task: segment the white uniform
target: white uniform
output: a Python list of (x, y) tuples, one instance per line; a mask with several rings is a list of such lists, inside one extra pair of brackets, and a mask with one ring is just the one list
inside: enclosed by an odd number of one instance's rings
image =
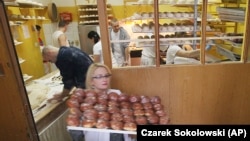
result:
[[(93, 47), (93, 55), (100, 55), (100, 60), (101, 58), (100, 62), (103, 63), (104, 63), (102, 51), (102, 46), (101, 41), (98, 41)], [(111, 52), (112, 66), (113, 67), (117, 67), (118, 65), (115, 58), (114, 57), (112, 51)]]
[[(120, 43), (114, 43), (114, 48), (113, 52), (114, 58), (115, 58), (118, 65), (118, 67), (124, 66), (123, 65), (125, 59), (123, 53), (121, 49)], [(116, 33), (112, 31), (111, 34), (112, 41), (113, 40), (119, 40), (120, 32), (119, 30), (117, 33)]]
[[(60, 35), (64, 34), (62, 31), (58, 30), (54, 32), (52, 36), (52, 38), (53, 46), (58, 47), (60, 47), (58, 39)], [(66, 46), (70, 46), (68, 40), (66, 36), (66, 44), (67, 42)]]
[(176, 56), (176, 54), (179, 50), (183, 49), (181, 48), (177, 45), (170, 45), (167, 51), (166, 56), (167, 57), (166, 60), (166, 64), (198, 64), (201, 62), (193, 58), (180, 57)]

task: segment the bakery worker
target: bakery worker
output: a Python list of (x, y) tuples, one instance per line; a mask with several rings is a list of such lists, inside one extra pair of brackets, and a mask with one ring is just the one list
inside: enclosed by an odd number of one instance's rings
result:
[(52, 46), (47, 46), (43, 48), (42, 53), (44, 61), (55, 63), (56, 66), (59, 70), (62, 77), (62, 79), (64, 86), (63, 91), (54, 95), (51, 99), (47, 100), (50, 102), (57, 102), (61, 100), (65, 97), (69, 95), (69, 93), (73, 87), (81, 88), (85, 89), (85, 83), (86, 73), (88, 69), (88, 68), (93, 62), (89, 55), (84, 52), (78, 48), (74, 47), (67, 47), (63, 46), (59, 48)]
[[(110, 89), (111, 76), (111, 71), (106, 65), (99, 63), (94, 63), (92, 64), (91, 64), (88, 70), (86, 78), (86, 87), (87, 89), (95, 91), (97, 93), (110, 94), (108, 93), (114, 92), (118, 94), (121, 94), (121, 91), (119, 90), (114, 89)], [(85, 139), (85, 141), (131, 141), (135, 140), (134, 136), (126, 134), (115, 133), (101, 132), (88, 131), (84, 131)]]
[[(128, 47), (130, 42), (118, 42), (114, 43), (111, 43), (112, 50), (114, 57), (116, 60), (118, 64), (118, 67), (122, 67), (123, 66), (128, 65), (129, 53), (129, 47)], [(116, 18), (113, 18), (111, 21), (111, 27), (113, 27), (109, 29), (110, 34), (110, 38), (112, 41), (125, 40), (130, 40), (130, 37), (127, 31), (122, 27), (120, 27), (119, 22)]]
[(200, 57), (200, 49), (193, 50), (191, 49), (192, 50), (188, 50), (182, 49), (185, 48), (191, 48), (187, 46), (191, 46), (189, 45), (185, 45), (183, 46), (183, 48), (181, 47), (175, 44), (172, 45), (171, 44), (167, 50), (166, 57), (166, 64), (198, 64), (201, 62), (197, 59)]
[[(95, 31), (90, 31), (87, 36), (88, 36), (89, 39), (94, 43), (93, 48), (93, 59), (95, 63), (104, 63), (102, 48), (102, 45), (99, 34)], [(114, 57), (112, 51), (111, 51), (112, 67), (117, 67), (118, 65), (115, 58)]]
[(62, 20), (58, 22), (58, 29), (52, 34), (52, 38), (53, 46), (58, 47), (58, 48), (62, 46), (66, 46), (69, 47), (70, 45), (67, 37), (65, 33), (66, 32), (68, 28), (69, 22)]

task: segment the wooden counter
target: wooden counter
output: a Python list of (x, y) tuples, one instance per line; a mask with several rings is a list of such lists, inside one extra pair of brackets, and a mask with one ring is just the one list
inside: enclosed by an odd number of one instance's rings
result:
[[(38, 132), (38, 133), (44, 129), (50, 124), (58, 117), (64, 112), (67, 110), (67, 106), (66, 106), (65, 102), (67, 98), (64, 98), (62, 102), (54, 103), (47, 103), (46, 101), (43, 103), (47, 105), (45, 106), (40, 110), (33, 114), (34, 120), (36, 124)], [(49, 79), (55, 76), (56, 76), (60, 75), (59, 70), (56, 70), (44, 76), (37, 80), (37, 81), (41, 81)], [(35, 80), (26, 84), (26, 86), (28, 86), (34, 84), (36, 80)], [(49, 87), (52, 89), (53, 89), (53, 87)], [(61, 83), (62, 86), (63, 88), (63, 84)]]

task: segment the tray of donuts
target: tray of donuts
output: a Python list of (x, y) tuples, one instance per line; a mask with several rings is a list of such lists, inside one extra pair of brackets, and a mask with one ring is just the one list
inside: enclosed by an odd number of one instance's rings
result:
[(66, 120), (68, 130), (87, 130), (104, 132), (123, 133), (136, 134), (137, 125), (164, 125), (169, 124), (169, 115), (165, 112), (164, 107), (161, 102), (161, 97), (157, 96), (131, 95), (123, 93), (110, 92), (109, 94), (103, 93), (95, 93), (94, 91), (77, 88), (73, 92), (67, 100), (66, 103), (68, 107), (69, 111)]

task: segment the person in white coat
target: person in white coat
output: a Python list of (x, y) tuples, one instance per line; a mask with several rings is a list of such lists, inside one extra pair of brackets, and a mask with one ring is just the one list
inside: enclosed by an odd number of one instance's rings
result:
[(182, 48), (188, 48), (186, 47), (181, 48), (180, 46), (176, 45), (170, 45), (168, 49), (167, 48), (166, 59), (166, 64), (198, 64), (201, 62), (197, 59), (200, 57), (200, 49), (192, 50), (186, 50)]
[[(129, 55), (129, 46), (130, 42), (128, 41), (124, 42), (117, 42), (111, 43), (111, 46), (114, 57), (116, 60), (118, 64), (118, 67), (126, 66), (128, 65)], [(113, 41), (130, 40), (130, 36), (126, 30), (122, 27), (120, 27), (119, 21), (115, 18), (114, 17), (111, 21), (111, 28), (109, 28), (110, 38)]]
[[(102, 46), (99, 34), (95, 31), (90, 31), (88, 34), (88, 38), (94, 43), (93, 48), (93, 61), (96, 63), (104, 63), (102, 48)], [(114, 57), (112, 51), (111, 51), (112, 67), (117, 67), (118, 65), (115, 58)]]

